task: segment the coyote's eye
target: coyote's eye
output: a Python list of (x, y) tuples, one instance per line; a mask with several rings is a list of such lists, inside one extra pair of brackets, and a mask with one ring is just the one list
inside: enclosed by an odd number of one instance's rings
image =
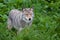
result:
[(28, 15), (27, 13), (26, 15)]
[(32, 15), (31, 13), (30, 15)]

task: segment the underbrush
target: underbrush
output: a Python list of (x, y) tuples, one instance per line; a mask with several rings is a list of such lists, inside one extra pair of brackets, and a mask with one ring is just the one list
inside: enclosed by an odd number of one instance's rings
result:
[[(29, 1), (25, 0), (12, 0), (14, 1), (10, 0), (0, 0), (0, 40), (60, 40), (60, 0), (27, 0)], [(30, 27), (25, 27), (17, 36), (15, 30), (10, 30), (10, 31), (6, 28), (7, 24), (6, 22), (7, 22), (8, 15), (10, 10), (15, 8), (21, 10), (22, 10), (22, 7), (26, 6), (24, 7), (31, 7), (33, 4), (34, 8), (34, 15), (35, 15), (32, 26)], [(22, 6), (23, 4), (24, 6)]]

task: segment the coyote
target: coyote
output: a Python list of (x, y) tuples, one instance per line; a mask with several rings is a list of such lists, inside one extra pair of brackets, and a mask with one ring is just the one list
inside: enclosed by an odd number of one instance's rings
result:
[(25, 8), (21, 11), (16, 9), (11, 10), (9, 13), (7, 24), (7, 27), (10, 31), (12, 28), (12, 27), (16, 29), (17, 31), (21, 31), (26, 25), (29, 26), (31, 25), (34, 17), (33, 8)]

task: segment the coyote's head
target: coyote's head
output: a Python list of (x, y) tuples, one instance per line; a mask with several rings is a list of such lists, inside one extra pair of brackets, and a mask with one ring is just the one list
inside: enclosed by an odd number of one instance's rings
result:
[(33, 9), (34, 8), (27, 8), (23, 9), (23, 20), (28, 23), (32, 21), (34, 16)]

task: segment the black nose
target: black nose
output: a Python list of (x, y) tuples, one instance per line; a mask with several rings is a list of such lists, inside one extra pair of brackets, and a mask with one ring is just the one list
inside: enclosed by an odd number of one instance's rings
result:
[(31, 19), (32, 18), (29, 18), (29, 22)]

